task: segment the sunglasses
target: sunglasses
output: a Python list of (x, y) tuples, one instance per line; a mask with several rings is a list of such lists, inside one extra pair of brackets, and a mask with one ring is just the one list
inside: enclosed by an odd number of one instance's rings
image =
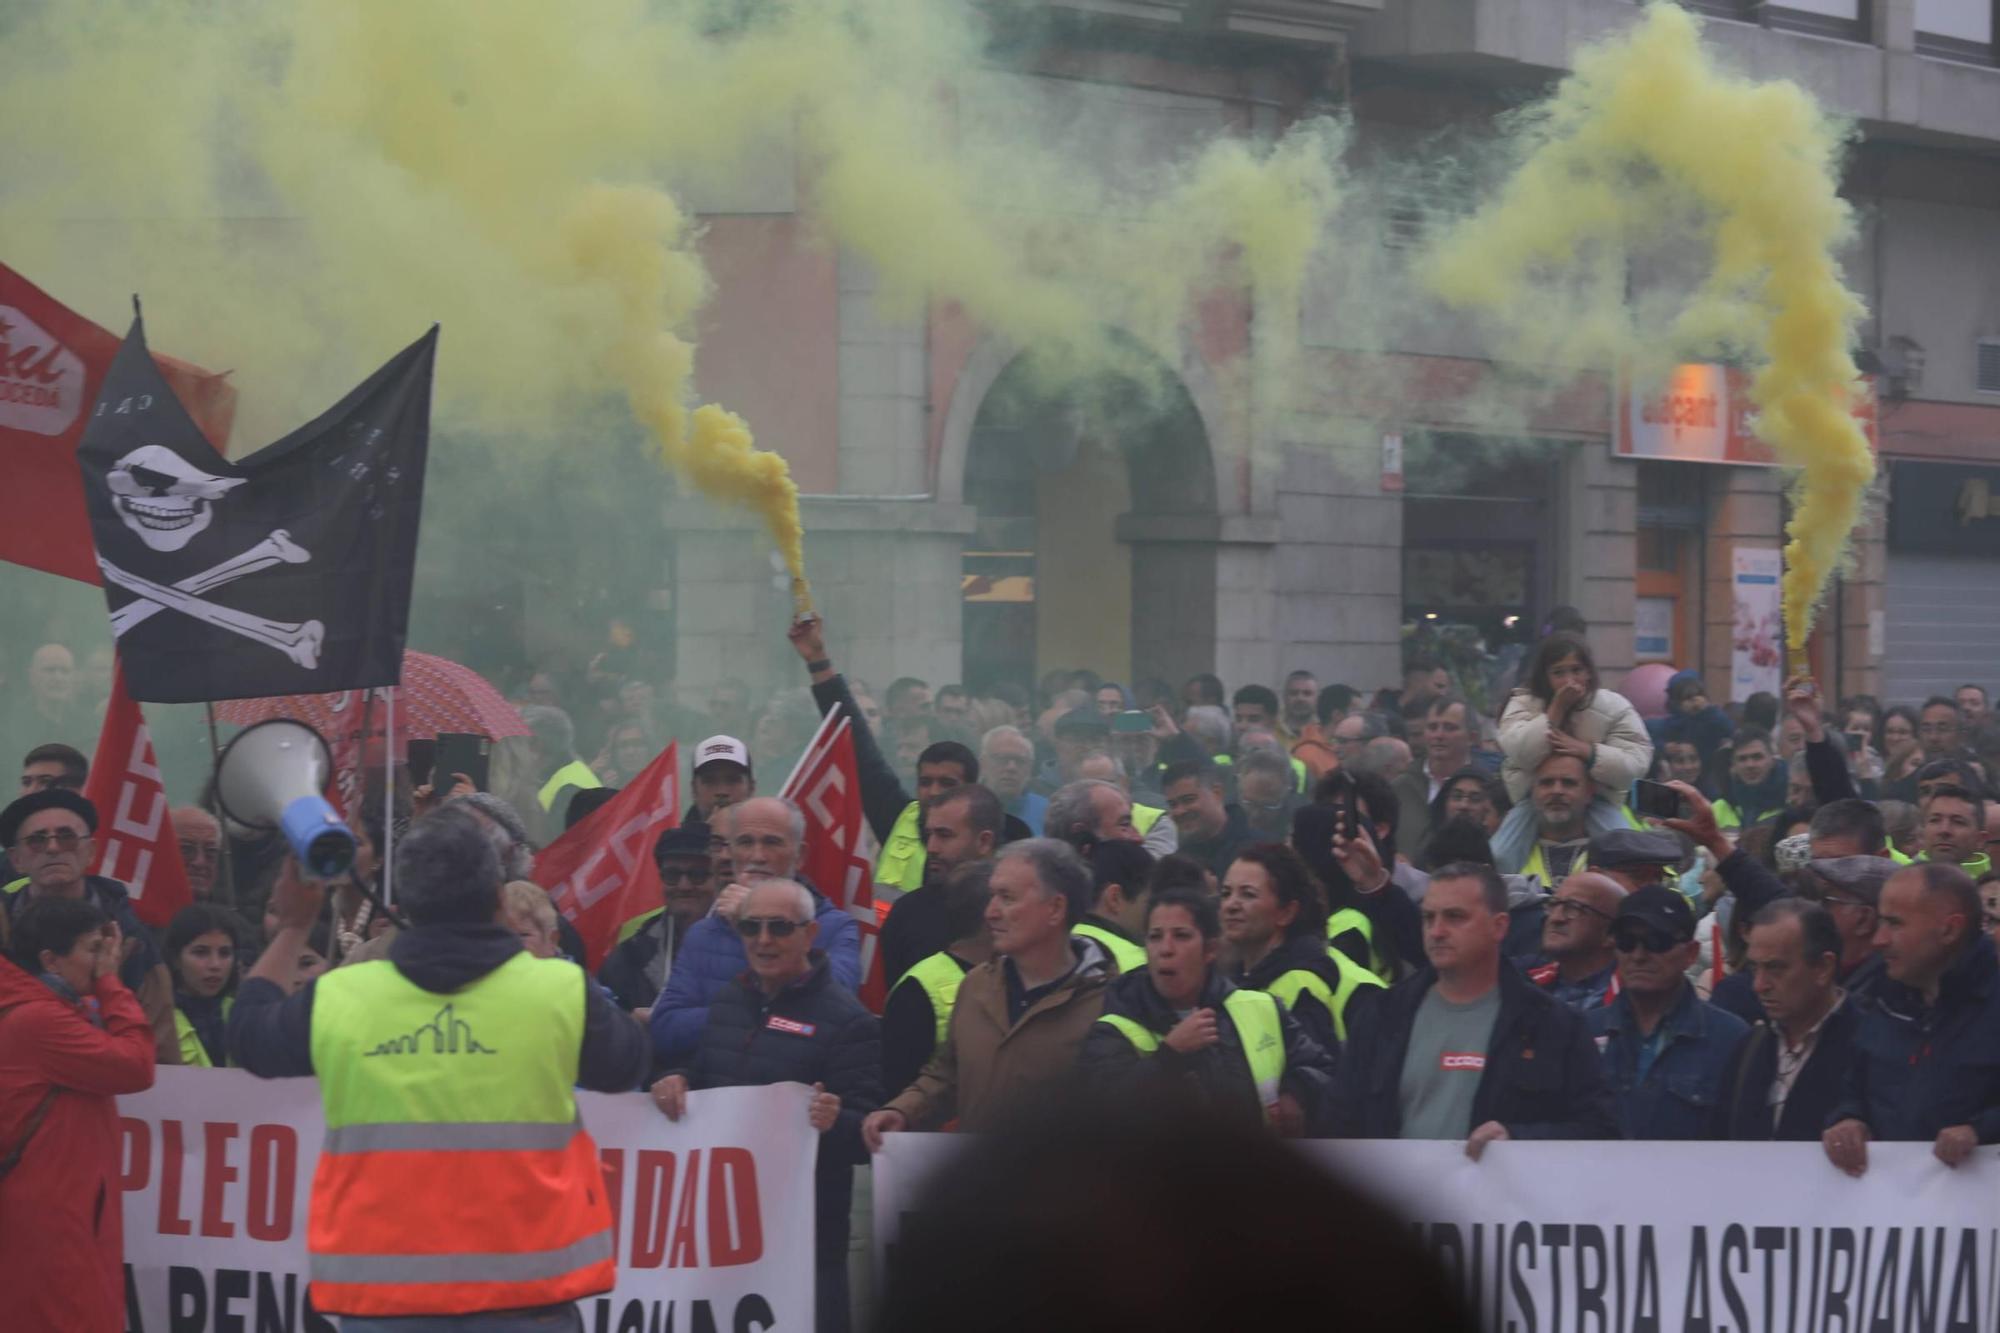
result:
[(83, 836), (71, 828), (52, 831), (43, 831), (28, 835), (21, 839), (22, 843), (33, 852), (40, 853), (46, 852), (52, 844), (60, 850), (65, 852), (75, 850)]
[(783, 918), (764, 918), (742, 917), (736, 921), (736, 928), (740, 936), (746, 939), (755, 939), (767, 933), (772, 939), (787, 939), (802, 927), (802, 923)]
[(682, 881), (699, 886), (709, 882), (712, 872), (709, 868), (675, 867), (662, 864), (658, 868), (663, 884), (671, 884)]
[(1668, 932), (1652, 927), (1633, 928), (1632, 927), (1614, 929), (1612, 938), (1614, 947), (1618, 952), (1629, 953), (1641, 950), (1655, 954), (1664, 954), (1686, 942)]

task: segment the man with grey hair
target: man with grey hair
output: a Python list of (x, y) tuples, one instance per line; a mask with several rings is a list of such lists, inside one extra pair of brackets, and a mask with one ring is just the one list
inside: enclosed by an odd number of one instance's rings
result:
[(1001, 801), (1005, 812), (1021, 820), (1034, 836), (1042, 836), (1048, 797), (1031, 790), (1035, 772), (1035, 750), (1032, 741), (1016, 726), (1002, 723), (986, 732), (980, 743), (979, 763), (986, 784)]
[(1393, 786), (1411, 767), (1413, 760), (1411, 748), (1405, 740), (1389, 736), (1381, 736), (1367, 742), (1361, 762), (1357, 766), (1361, 771), (1374, 773)]
[(1190, 708), (1181, 725), (1183, 733), (1193, 740), (1210, 759), (1227, 762), (1232, 752), (1233, 727), (1228, 713), (1217, 705), (1197, 705)]
[(542, 705), (531, 705), (520, 710), (523, 721), (530, 727), (536, 767), (537, 801), (545, 820), (543, 832), (562, 831), (568, 802), (577, 790), (601, 787), (602, 783), (587, 763), (576, 753), (574, 727), (569, 715), (559, 708)]
[(657, 1056), (668, 1068), (685, 1063), (695, 1052), (712, 1001), (744, 971), (748, 960), (735, 924), (754, 885), (773, 879), (798, 880), (814, 895), (817, 947), (826, 953), (831, 976), (850, 992), (857, 991), (861, 981), (860, 935), (857, 921), (803, 878), (800, 868), (804, 850), (804, 816), (790, 800), (759, 796), (728, 807), (731, 879), (718, 891), (710, 914), (690, 928), (666, 985), (650, 1011), (648, 1022)]
[[(597, 1149), (578, 1118), (573, 1088), (613, 1092), (636, 1088), (647, 1062), (645, 1033), (571, 962), (531, 957), (499, 918), (503, 874), (489, 836), (467, 809), (443, 809), (415, 822), (396, 848), (398, 902), (413, 924), (393, 941), (388, 958), (326, 972), (292, 993), (308, 934), (324, 908), (325, 885), (304, 879), (290, 862), (272, 892), (278, 930), (240, 989), (228, 1026), (233, 1062), (261, 1077), (319, 1077), (328, 1130), (310, 1206), (312, 1297), (320, 1310), (345, 1315), (348, 1329), (427, 1315), (466, 1329), (513, 1327), (530, 1310), (549, 1329), (582, 1330), (574, 1300), (611, 1289), (615, 1280), (613, 1221), (602, 1185)], [(410, 1151), (447, 1151), (462, 1169), (451, 1191), (410, 1190)], [(412, 1281), (409, 1255), (424, 1255), (421, 1277), (443, 1276), (471, 1263), (477, 1274), (462, 1282)], [(510, 1219), (503, 1236), (488, 1224), (499, 1210)], [(330, 1170), (340, 1189), (321, 1188)]]
[(1135, 824), (1132, 803), (1120, 787), (1111, 781), (1085, 778), (1068, 783), (1051, 796), (1045, 818), (1045, 832), (1048, 837), (1062, 841), (1083, 852), (1098, 842), (1113, 840), (1144, 841)]
[(847, 1260), (853, 1167), (868, 1163), (859, 1127), (881, 1100), (880, 1021), (830, 975), (827, 956), (816, 947), (815, 894), (794, 880), (769, 876), (753, 885), (734, 924), (748, 957), (748, 968), (715, 997), (690, 1064), (653, 1085), (654, 1101), (671, 1121), (688, 1115), (690, 1090), (793, 1082), (812, 1088), (806, 1118), (820, 1137), (816, 1170), (816, 1329), (835, 1333), (848, 1327)]
[(884, 1133), (935, 1128), (956, 1117), (961, 1129), (975, 1132), (991, 1127), (1009, 1105), (1018, 1105), (1072, 1072), (1084, 1040), (1101, 1013), (1112, 968), (1098, 943), (1070, 935), (1089, 900), (1093, 882), (1090, 869), (1070, 845), (1049, 837), (1013, 842), (1001, 851), (992, 874), (986, 920), (996, 956), (967, 972), (957, 994), (949, 1034), (915, 1082), (863, 1122), (862, 1133), (871, 1151), (879, 1150)]

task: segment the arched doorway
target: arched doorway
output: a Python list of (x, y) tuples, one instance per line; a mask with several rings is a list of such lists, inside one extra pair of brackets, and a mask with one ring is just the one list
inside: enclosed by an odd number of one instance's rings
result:
[(963, 496), (979, 517), (964, 552), (964, 680), (975, 688), (1008, 681), (1031, 691), (1042, 674), (1057, 667), (1087, 667), (1118, 681), (1182, 671), (1181, 657), (1206, 665), (1214, 653), (1214, 544), (1198, 532), (1188, 541), (1159, 540), (1147, 518), (1213, 516), (1217, 508), (1214, 466), (1201, 416), (1182, 382), (1165, 363), (1127, 342), (1130, 370), (1057, 378), (1026, 355), (1013, 358), (981, 400), (966, 449)]

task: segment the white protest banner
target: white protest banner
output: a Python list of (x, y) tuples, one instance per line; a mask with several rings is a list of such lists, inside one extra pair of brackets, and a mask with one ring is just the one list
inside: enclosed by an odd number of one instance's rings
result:
[[(1872, 1143), (1869, 1171), (1857, 1181), (1831, 1168), (1818, 1144), (1515, 1142), (1492, 1145), (1477, 1164), (1454, 1142), (1309, 1142), (1302, 1151), (1399, 1211), (1455, 1280), (1487, 1330), (1544, 1333), (1963, 1333), (2000, 1328), (2000, 1154), (1986, 1148), (1955, 1170), (1937, 1162), (1928, 1143)], [(968, 1143), (957, 1135), (889, 1134), (874, 1168), (874, 1213), (878, 1268), (915, 1212), (924, 1182)]]
[[(812, 1326), (813, 1313), (813, 1189), (817, 1135), (807, 1126), (807, 1088), (785, 1084), (694, 1093), (682, 1121), (670, 1124), (643, 1094), (578, 1094), (581, 1116), (599, 1147), (617, 1231), (618, 1285), (613, 1293), (579, 1302), (587, 1333), (736, 1333)], [(241, 1071), (161, 1068), (153, 1090), (120, 1099), (128, 1333), (334, 1333), (335, 1321), (311, 1309), (307, 1296), (306, 1218), (322, 1123), (317, 1083), (308, 1079), (263, 1081)]]

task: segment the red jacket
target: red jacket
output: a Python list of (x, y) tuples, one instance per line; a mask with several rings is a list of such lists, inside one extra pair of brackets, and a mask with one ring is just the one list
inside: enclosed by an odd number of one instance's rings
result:
[(115, 975), (99, 979), (95, 993), (106, 1027), (98, 1029), (74, 1006), (14, 964), (0, 958), (0, 1161), (11, 1155), (50, 1089), (59, 1089), (15, 1167), (0, 1182), (0, 1292), (7, 1292), (8, 1327), (40, 1333), (120, 1333), (124, 1324), (121, 1199), (118, 1183), (120, 1141), (115, 1094), (143, 1091), (154, 1083), (154, 1035), (136, 998)]

